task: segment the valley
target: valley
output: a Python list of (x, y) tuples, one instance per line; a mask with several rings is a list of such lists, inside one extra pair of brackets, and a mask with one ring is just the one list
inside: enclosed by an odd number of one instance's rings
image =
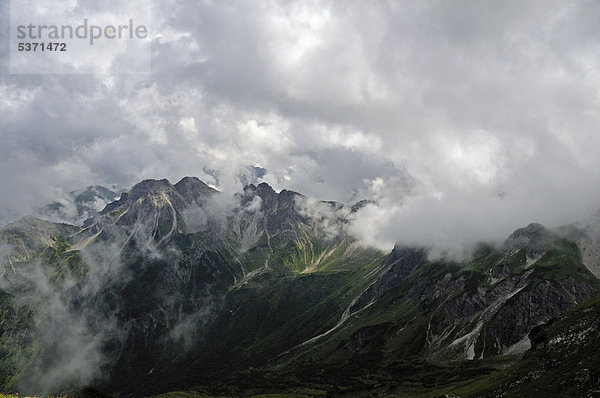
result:
[(396, 245), (390, 253), (364, 245), (347, 231), (355, 213), (366, 205), (349, 206), (334, 202), (321, 202), (287, 190), (276, 192), (267, 184), (247, 185), (243, 191), (229, 198), (192, 176), (173, 184), (166, 180), (144, 180), (96, 213), (82, 205), (89, 217), (80, 226), (28, 217), (0, 229), (0, 383), (2, 391), (29, 394), (59, 394), (89, 387), (113, 396), (247, 396), (279, 393), (290, 396), (463, 396), (544, 396), (550, 393), (584, 396), (600, 389), (596, 360), (599, 281), (597, 277), (597, 225), (593, 222), (552, 229), (534, 223), (515, 230), (502, 244), (478, 242), (467, 259), (432, 258), (427, 247)]

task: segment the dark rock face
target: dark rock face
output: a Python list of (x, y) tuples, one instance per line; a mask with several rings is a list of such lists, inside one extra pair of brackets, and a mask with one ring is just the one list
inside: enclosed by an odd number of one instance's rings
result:
[[(110, 203), (106, 205), (104, 209), (100, 212), (103, 213), (108, 213), (116, 209), (122, 205), (123, 204), (127, 202), (129, 196), (128, 193), (122, 193), (119, 199), (119, 200)], [(93, 219), (89, 219), (84, 223), (84, 227), (86, 227), (90, 224), (93, 223)]]
[[(533, 328), (548, 321), (552, 318), (576, 305), (589, 299), (594, 292), (587, 284), (574, 281), (571, 277), (557, 284), (547, 281), (540, 283), (531, 290), (524, 291), (500, 309), (488, 327), (490, 334), (498, 337), (504, 345), (512, 345), (524, 338)], [(576, 289), (574, 291), (567, 290), (565, 286)], [(565, 290), (570, 293), (565, 295)]]
[(195, 177), (183, 177), (179, 182), (174, 185), (175, 190), (182, 196), (187, 203), (195, 203), (201, 206), (203, 198), (204, 199), (218, 192), (210, 187), (199, 179)]
[(354, 352), (359, 352), (368, 346), (379, 347), (385, 340), (385, 334), (392, 324), (388, 323), (378, 324), (378, 325), (363, 327), (353, 333), (345, 343), (344, 348)]
[[(579, 255), (568, 245), (555, 248), (556, 237), (539, 224), (532, 224), (527, 227), (516, 231), (507, 239), (506, 248), (485, 273), (468, 271), (450, 267), (442, 263), (427, 264), (426, 251), (396, 247), (383, 263), (384, 271), (361, 295), (350, 308), (350, 313), (354, 313), (375, 303), (387, 295), (400, 295), (396, 301), (414, 300), (422, 313), (430, 314), (426, 332), (424, 350), (434, 357), (450, 359), (463, 358), (473, 359), (508, 353), (521, 353), (529, 347), (528, 334), (532, 329), (574, 306), (589, 299), (598, 292), (598, 281), (579, 267), (570, 269), (566, 264), (563, 272), (573, 276), (557, 276), (554, 264), (553, 256), (570, 256), (573, 261), (579, 262)], [(534, 260), (543, 258), (542, 264), (537, 269)], [(387, 306), (387, 311), (393, 311), (393, 306)], [(405, 285), (407, 280), (411, 281), (410, 285)]]
[(150, 195), (154, 195), (159, 194), (162, 192), (169, 192), (174, 188), (167, 179), (163, 179), (159, 180), (147, 179), (137, 184), (132, 187), (128, 194), (128, 199), (131, 201), (135, 201), (143, 197)]
[(359, 300), (350, 309), (351, 314), (365, 307), (376, 300), (395, 287), (413, 271), (427, 262), (427, 254), (424, 249), (404, 248), (396, 246), (384, 262), (383, 266), (388, 270), (362, 294)]
[[(12, 247), (6, 259), (0, 259), (6, 278), (19, 278), (23, 269), (29, 272), (20, 288), (57, 301), (65, 315), (78, 314), (78, 327), (94, 339), (102, 354), (106, 376), (103, 387), (120, 394), (150, 395), (160, 390), (163, 379), (181, 385), (198, 381), (198, 376), (276, 362), (290, 350), (299, 358), (304, 354), (329, 356), (348, 364), (355, 355), (369, 360), (369, 364), (406, 358), (445, 360), (475, 359), (523, 351), (530, 331), (535, 349), (540, 352), (559, 343), (539, 336), (537, 327), (598, 293), (599, 283), (581, 264), (581, 256), (575, 244), (534, 223), (509, 235), (504, 248), (487, 247), (471, 262), (428, 261), (426, 249), (396, 245), (389, 255), (363, 248), (344, 233), (345, 218), (354, 210), (335, 202), (317, 202), (291, 191), (276, 192), (267, 184), (249, 185), (218, 214), (219, 193), (195, 177), (186, 177), (173, 186), (166, 180), (144, 180), (87, 222), (83, 229), (28, 218), (1, 231), (0, 242)], [(54, 314), (42, 303), (38, 309), (18, 309), (12, 296), (0, 286), (0, 338), (23, 349), (13, 356), (31, 355), (35, 337), (37, 314)], [(28, 278), (42, 263), (51, 278), (38, 287)], [(582, 371), (573, 378), (583, 387), (596, 377), (594, 371)], [(13, 363), (0, 361), (0, 377), (8, 381)], [(52, 357), (54, 347), (61, 347), (60, 339), (48, 343), (41, 357)], [(21, 374), (21, 382), (33, 386), (38, 373)], [(102, 321), (110, 325), (104, 335)]]
[(262, 202), (261, 210), (270, 212), (277, 211), (278, 207), (278, 194), (266, 183), (261, 183), (257, 186), (250, 184), (244, 188), (244, 193), (246, 194), (247, 200), (251, 199), (255, 196), (259, 196)]
[(152, 198), (159, 198), (163, 197), (170, 201), (173, 206), (178, 210), (182, 210), (189, 205), (202, 205), (205, 199), (218, 192), (195, 177), (185, 177), (173, 186), (167, 179), (157, 180), (145, 180), (137, 184), (127, 193), (123, 193), (118, 201), (109, 204), (102, 210), (101, 214), (105, 215), (123, 206), (130, 206), (138, 201), (147, 202)]
[[(534, 327), (546, 322), (555, 316), (592, 297), (597, 291), (594, 285), (568, 278), (559, 282), (545, 281), (536, 281), (530, 272), (508, 277), (489, 290), (474, 292), (463, 291), (460, 283), (446, 289), (442, 296), (455, 296), (455, 298), (443, 303), (432, 318), (430, 325), (432, 337), (437, 336), (437, 343), (432, 346), (439, 349), (445, 345), (463, 339), (467, 349), (472, 347), (472, 352), (467, 357), (476, 358), (502, 354), (510, 347), (522, 341)], [(527, 348), (526, 344), (521, 348), (514, 348), (520, 352)], [(425, 292), (421, 299), (432, 293)]]
[(596, 297), (570, 311), (564, 313), (535, 328), (530, 332), (531, 348), (524, 356), (524, 358), (504, 380), (509, 380), (478, 396), (521, 396), (542, 397), (551, 396), (596, 397), (600, 391), (600, 375), (598, 371), (600, 362), (600, 300)]
[(373, 201), (369, 200), (362, 200), (358, 202), (351, 206), (351, 212), (354, 213), (355, 213), (361, 209), (369, 204), (375, 203)]
[(549, 232), (542, 225), (535, 223), (530, 223), (527, 227), (518, 229), (509, 236), (505, 242), (505, 247), (510, 250), (514, 250), (527, 247), (527, 257), (531, 259), (538, 259), (542, 257), (550, 245), (549, 236)]

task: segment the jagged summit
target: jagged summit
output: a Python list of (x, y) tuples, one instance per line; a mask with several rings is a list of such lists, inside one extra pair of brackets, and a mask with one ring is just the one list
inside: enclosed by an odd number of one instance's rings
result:
[(190, 193), (200, 192), (204, 191), (211, 192), (216, 192), (216, 190), (207, 185), (205, 182), (196, 177), (186, 176), (174, 185), (175, 189), (181, 194), (185, 196)]
[(262, 196), (280, 195), (287, 196), (305, 196), (297, 192), (285, 189), (281, 190), (278, 194), (267, 182), (262, 182), (257, 185), (253, 184), (249, 184), (244, 187), (244, 192), (255, 192)]
[(191, 203), (194, 202), (198, 203), (205, 198), (219, 192), (217, 190), (212, 188), (198, 178), (196, 177), (184, 177), (178, 182), (174, 186), (175, 190), (184, 198), (187, 203)]
[(506, 239), (504, 246), (509, 250), (516, 250), (527, 247), (526, 255), (529, 260), (536, 260), (542, 257), (550, 246), (551, 244), (551, 234), (545, 227), (538, 223), (531, 223), (526, 227), (517, 229)]
[(260, 197), (262, 204), (261, 208), (266, 209), (275, 209), (287, 207), (295, 207), (295, 202), (296, 198), (305, 198), (305, 196), (296, 192), (284, 189), (277, 193), (267, 182), (263, 182), (257, 185), (251, 184), (245, 186), (243, 191), (246, 198), (242, 200), (246, 202), (254, 196)]
[[(415, 373), (406, 363), (428, 363), (422, 370), (433, 369), (432, 377), (441, 377), (428, 361), (438, 364), (474, 359), (483, 360), (521, 353), (531, 346), (529, 331), (600, 292), (600, 281), (590, 272), (599, 257), (580, 251), (584, 231), (573, 237), (535, 223), (514, 231), (503, 245), (486, 245), (470, 260), (429, 259), (427, 249), (398, 244), (388, 253), (364, 246), (351, 235), (352, 212), (370, 202), (364, 200), (351, 207), (332, 201), (319, 201), (288, 190), (277, 192), (266, 183), (248, 185), (236, 195), (223, 195), (196, 177), (185, 177), (173, 185), (167, 179), (141, 181), (95, 216), (82, 228), (27, 217), (0, 231), (0, 340), (9, 348), (0, 364), (0, 384), (33, 392), (53, 392), (80, 383), (78, 369), (69, 370), (49, 391), (39, 377), (70, 366), (73, 357), (95, 340), (89, 358), (103, 358), (101, 363), (90, 364), (108, 370), (100, 388), (120, 396), (149, 396), (165, 390), (166, 383), (175, 387), (203, 382), (205, 376), (227, 371), (227, 375), (261, 365), (270, 375), (288, 371), (296, 384), (298, 376), (326, 375), (332, 379), (319, 381), (318, 389), (336, 395), (330, 387), (361, 379), (360, 385), (347, 385), (344, 391), (353, 391), (363, 383), (364, 369), (383, 377), (372, 380), (380, 386), (396, 382), (404, 372)], [(480, 367), (475, 362), (447, 373), (452, 375)], [(219, 388), (209, 393), (221, 396), (237, 395)], [(72, 342), (79, 344), (74, 355)], [(344, 374), (331, 373), (344, 368)]]
[(542, 225), (538, 223), (531, 223), (527, 226), (516, 230), (508, 237), (507, 241), (511, 241), (528, 240), (537, 235), (545, 232), (546, 228)]
[(375, 203), (374, 201), (366, 199), (364, 199), (357, 202), (353, 205), (351, 207), (351, 212), (354, 213), (355, 213), (361, 209), (369, 204), (371, 204)]
[(541, 240), (543, 240), (548, 231), (544, 226), (538, 223), (531, 223), (526, 227), (520, 228), (511, 233), (504, 243), (507, 248), (511, 249), (515, 249), (523, 247), (533, 242), (533, 241), (538, 242)]
[(172, 184), (166, 179), (157, 180), (153, 179), (146, 179), (137, 184), (132, 187), (128, 194), (132, 200), (136, 200), (140, 197), (147, 194), (152, 193), (157, 193), (166, 191), (170, 190), (174, 188)]
[(255, 193), (262, 197), (263, 198), (277, 195), (276, 191), (267, 183), (263, 182), (257, 185), (251, 184), (245, 186), (244, 188), (244, 192), (247, 193)]
[(122, 194), (119, 200), (108, 204), (100, 213), (107, 214), (124, 205), (134, 203), (140, 199), (153, 198), (154, 203), (170, 203), (179, 207), (184, 207), (191, 203), (197, 203), (202, 200), (211, 195), (218, 192), (196, 177), (184, 177), (174, 185), (170, 183), (167, 179), (146, 179), (133, 186), (129, 192)]
[(174, 191), (174, 188), (167, 179), (156, 180), (154, 179), (146, 179), (136, 184), (126, 193), (122, 193), (120, 198), (117, 201), (109, 203), (99, 214), (105, 214), (112, 211), (126, 203), (132, 203), (140, 199), (149, 195), (155, 195), (167, 192)]

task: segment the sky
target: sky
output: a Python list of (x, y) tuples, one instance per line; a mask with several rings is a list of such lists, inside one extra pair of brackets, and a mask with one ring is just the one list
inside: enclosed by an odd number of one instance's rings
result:
[[(300, 1), (233, 1), (163, 0), (152, 3), (151, 73), (132, 74), (56, 75), (10, 75), (8, 41), (0, 45), (0, 221), (3, 225), (69, 192), (93, 184), (129, 187), (145, 178), (168, 178), (172, 183), (189, 174), (229, 193), (241, 189), (239, 176), (255, 165), (268, 170), (260, 179), (277, 189), (291, 189), (319, 199), (353, 203), (364, 198), (375, 201), (360, 212), (351, 228), (354, 234), (367, 243), (387, 249), (395, 242), (437, 244), (451, 248), (476, 239), (503, 239), (516, 228), (535, 221), (552, 227), (578, 220), (600, 209), (600, 4), (595, 1)], [(0, 26), (5, 39), (9, 31), (9, 1), (1, 0)], [(88, 12), (83, 0), (68, 0), (72, 12)]]

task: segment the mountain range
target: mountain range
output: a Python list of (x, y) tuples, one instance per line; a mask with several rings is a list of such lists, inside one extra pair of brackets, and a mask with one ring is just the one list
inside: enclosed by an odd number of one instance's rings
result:
[[(594, 215), (585, 222), (553, 229), (534, 223), (515, 230), (502, 244), (476, 243), (468, 259), (434, 258), (427, 248), (398, 244), (389, 252), (365, 246), (348, 232), (348, 224), (368, 201), (350, 205), (316, 200), (286, 189), (276, 193), (267, 183), (251, 184), (235, 195), (225, 195), (192, 176), (173, 184), (166, 180), (144, 180), (120, 195), (103, 187), (90, 187), (79, 200), (70, 225), (29, 216), (0, 229), (0, 385), (5, 392), (52, 394), (91, 390), (117, 396), (177, 395), (196, 396), (245, 396), (272, 394), (297, 397), (350, 395), (357, 396), (595, 396), (600, 393), (597, 350), (600, 282), (600, 217)], [(99, 198), (108, 204), (97, 212)], [(60, 211), (55, 203), (45, 211)]]

